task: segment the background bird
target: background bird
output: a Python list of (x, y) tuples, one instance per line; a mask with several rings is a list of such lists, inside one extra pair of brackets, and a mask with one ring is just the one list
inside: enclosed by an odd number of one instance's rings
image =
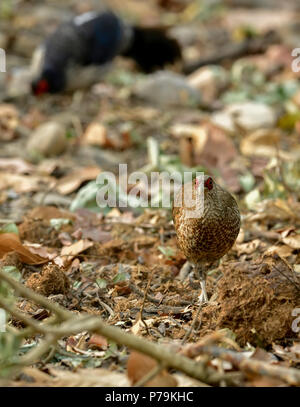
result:
[[(202, 291), (200, 297), (200, 303), (208, 301), (206, 290), (206, 273), (211, 266), (228, 252), (233, 245), (238, 235), (240, 228), (240, 213), (236, 202), (232, 195), (221, 187), (210, 176), (204, 175), (204, 185), (201, 186), (200, 178), (196, 178), (192, 183), (185, 184), (175, 197), (173, 211), (173, 218), (179, 246), (187, 258), (194, 266), (196, 272), (200, 280)], [(197, 217), (191, 217), (191, 208), (196, 212)], [(204, 199), (201, 204), (201, 193)], [(189, 198), (193, 199), (193, 206), (190, 205), (192, 202)]]
[(116, 56), (121, 55), (132, 58), (143, 71), (150, 72), (157, 68), (161, 68), (168, 63), (173, 63), (182, 57), (180, 47), (176, 40), (169, 37), (163, 28), (146, 28), (128, 25), (110, 10), (99, 13), (95, 12), (89, 12), (79, 15), (69, 22), (62, 23), (46, 40), (33, 59), (32, 70), (34, 77), (32, 84), (32, 90), (34, 94), (39, 95), (47, 92), (54, 93), (64, 90), (68, 85), (68, 72), (75, 66), (95, 66), (103, 68), (104, 73), (105, 68)]

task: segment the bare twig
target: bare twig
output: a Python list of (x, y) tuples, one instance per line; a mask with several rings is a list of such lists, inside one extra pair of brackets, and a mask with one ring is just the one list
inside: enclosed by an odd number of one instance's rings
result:
[[(141, 297), (145, 296), (144, 295), (143, 291), (139, 289), (136, 285), (131, 282), (130, 284), (129, 282), (129, 286), (132, 291)], [(147, 293), (147, 295), (146, 297), (148, 301), (156, 304), (160, 304), (165, 300), (160, 300), (154, 297)], [(181, 301), (177, 303), (177, 307), (180, 306), (186, 306), (192, 304), (192, 301), (182, 300)], [(176, 311), (177, 313), (177, 309), (175, 305)]]
[(144, 295), (143, 300), (140, 311), (140, 318), (144, 325), (147, 333), (149, 336), (149, 332), (148, 327), (143, 317), (143, 314), (145, 303), (147, 296), (150, 285), (152, 280), (154, 269), (151, 272), (149, 277), (148, 280), (146, 288)]
[(45, 297), (27, 288), (12, 278), (6, 273), (0, 269), (0, 278), (10, 284), (20, 295), (30, 299), (39, 304), (47, 308), (54, 313), (63, 320), (69, 318), (69, 314), (67, 310), (65, 310), (61, 307), (55, 303), (50, 301)]
[(197, 312), (193, 321), (189, 329), (186, 333), (182, 341), (182, 344), (185, 344), (186, 340), (187, 341), (194, 329), (198, 320), (199, 315), (202, 310), (202, 304), (199, 304)]
[[(58, 324), (49, 325), (36, 322), (37, 326), (37, 332), (44, 332), (45, 338), (37, 346), (26, 354), (18, 358), (15, 364), (21, 366), (30, 365), (40, 360), (43, 355), (48, 352), (50, 347), (56, 344), (57, 340), (62, 337), (76, 334), (83, 331), (95, 332), (111, 340), (120, 345), (124, 345), (130, 348), (145, 354), (155, 359), (166, 366), (171, 367), (199, 380), (211, 384), (216, 384), (223, 380), (227, 382), (232, 382), (232, 378), (226, 374), (217, 374), (212, 368), (208, 367), (202, 362), (195, 362), (186, 357), (174, 352), (165, 346), (151, 342), (123, 331), (119, 328), (107, 325), (99, 316), (94, 316), (83, 314), (79, 316), (75, 315), (70, 311), (65, 310), (58, 305), (53, 303), (42, 296), (25, 287), (4, 272), (0, 270), (0, 277), (14, 288), (25, 297), (35, 301), (41, 304), (64, 319)], [(19, 317), (23, 320), (24, 314), (20, 313)], [(12, 308), (3, 302), (7, 309)]]
[(160, 364), (159, 364), (152, 369), (137, 382), (134, 386), (135, 387), (141, 387), (145, 386), (145, 385), (162, 371), (165, 367), (162, 363)]
[(284, 381), (291, 385), (296, 386), (300, 386), (300, 372), (298, 369), (272, 365), (263, 361), (252, 359), (246, 358), (243, 354), (230, 350), (213, 346), (204, 346), (198, 349), (199, 353), (211, 355), (213, 357), (219, 358), (230, 362), (242, 371), (271, 377), (279, 379)]
[(239, 44), (231, 44), (226, 47), (220, 52), (205, 58), (202, 58), (196, 62), (190, 63), (183, 67), (184, 74), (189, 74), (201, 67), (212, 64), (216, 64), (221, 63), (225, 60), (229, 59), (231, 60), (236, 59), (242, 56), (247, 55), (255, 54), (264, 52), (268, 46), (277, 42), (278, 42), (278, 35), (273, 31), (268, 31), (263, 37), (259, 38), (251, 38), (246, 40)]

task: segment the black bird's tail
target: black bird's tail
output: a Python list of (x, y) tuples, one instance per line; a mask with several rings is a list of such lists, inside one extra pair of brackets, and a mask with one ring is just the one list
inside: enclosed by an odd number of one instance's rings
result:
[(169, 63), (173, 63), (181, 59), (181, 50), (177, 41), (167, 35), (164, 29), (160, 28), (145, 28), (136, 26), (132, 27), (133, 33), (131, 42), (129, 46), (121, 55), (134, 59), (141, 69), (145, 72), (150, 72), (156, 69), (160, 68)]

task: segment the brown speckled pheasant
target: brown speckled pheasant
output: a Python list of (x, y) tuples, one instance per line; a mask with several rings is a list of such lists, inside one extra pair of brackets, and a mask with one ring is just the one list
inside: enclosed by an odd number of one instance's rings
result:
[(202, 291), (200, 297), (200, 303), (208, 301), (206, 290), (206, 272), (210, 266), (225, 255), (233, 245), (238, 235), (240, 228), (240, 214), (237, 203), (230, 193), (222, 188), (209, 176), (205, 175), (203, 190), (200, 187), (200, 178), (196, 179), (190, 184), (185, 184), (181, 190), (182, 196), (187, 185), (191, 188), (193, 200), (195, 199), (196, 193), (202, 190), (204, 193), (204, 204), (202, 212), (195, 218), (190, 218), (188, 212), (191, 208), (187, 208), (184, 204), (173, 208), (173, 218), (179, 246), (187, 258), (189, 262), (193, 264), (200, 280)]

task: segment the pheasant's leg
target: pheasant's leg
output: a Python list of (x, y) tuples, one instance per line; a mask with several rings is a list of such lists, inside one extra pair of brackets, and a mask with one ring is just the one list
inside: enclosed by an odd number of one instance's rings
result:
[(198, 264), (196, 265), (195, 266), (195, 270), (198, 275), (198, 277), (200, 281), (201, 289), (201, 293), (199, 297), (199, 303), (202, 304), (208, 302), (208, 298), (206, 290), (206, 271), (203, 265), (202, 264)]
[(182, 282), (183, 281), (187, 278), (191, 271), (193, 266), (192, 265), (189, 261), (186, 261), (180, 270), (179, 274), (179, 278)]
[(204, 303), (208, 302), (208, 298), (206, 290), (206, 280), (204, 277), (201, 281), (200, 279), (201, 290), (202, 290), (200, 295), (199, 297), (199, 301), (200, 303)]
[(184, 344), (188, 339), (195, 328), (197, 321), (202, 309), (202, 305), (207, 302), (208, 302), (208, 298), (206, 290), (206, 270), (203, 264), (195, 264), (194, 267), (195, 273), (198, 278), (199, 278), (201, 286), (202, 291), (199, 297), (199, 302), (198, 309), (191, 325), (189, 330), (186, 333), (183, 339), (182, 343)]

